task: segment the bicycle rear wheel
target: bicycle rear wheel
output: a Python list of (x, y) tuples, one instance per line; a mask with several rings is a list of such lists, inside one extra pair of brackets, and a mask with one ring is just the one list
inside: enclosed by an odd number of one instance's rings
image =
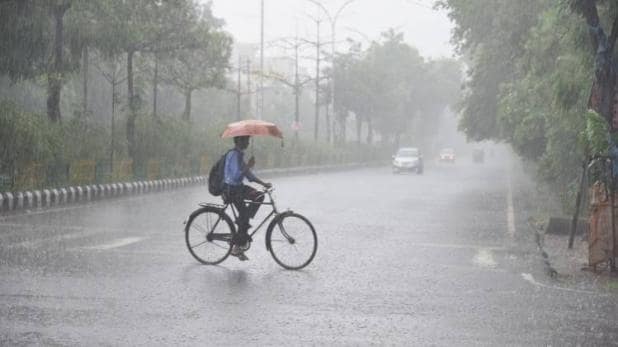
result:
[(304, 216), (294, 213), (287, 213), (275, 223), (271, 224), (267, 233), (267, 241), (270, 252), (276, 262), (281, 266), (287, 269), (294, 270), (298, 270), (303, 268), (311, 262), (315, 256), (318, 242), (315, 230), (311, 223)]
[(218, 264), (225, 260), (229, 255), (232, 249), (232, 237), (234, 230), (233, 224), (228, 215), (218, 209), (209, 207), (205, 207), (192, 214), (185, 228), (185, 238), (188, 249), (193, 257), (203, 264), (212, 265)]

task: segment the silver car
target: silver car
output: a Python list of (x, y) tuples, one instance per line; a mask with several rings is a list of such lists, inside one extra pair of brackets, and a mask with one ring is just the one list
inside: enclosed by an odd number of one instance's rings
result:
[(413, 171), (418, 174), (422, 174), (424, 168), (422, 155), (419, 149), (414, 147), (404, 147), (399, 149), (395, 155), (393, 155), (392, 168), (394, 174), (398, 173), (402, 171)]

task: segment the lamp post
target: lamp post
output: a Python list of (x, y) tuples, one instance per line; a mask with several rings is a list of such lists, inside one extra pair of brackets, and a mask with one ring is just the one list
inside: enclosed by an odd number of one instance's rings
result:
[[(319, 7), (324, 13), (328, 19), (331, 26), (331, 49), (332, 69), (331, 76), (332, 74), (331, 83), (331, 106), (332, 110), (331, 114), (336, 118), (335, 103), (335, 83), (334, 76), (336, 69), (335, 59), (336, 45), (336, 27), (337, 21), (345, 8), (346, 8), (356, 0), (348, 0), (341, 5), (333, 14), (320, 1), (316, 0), (307, 0)], [(327, 121), (327, 141), (330, 141), (331, 135), (330, 123), (331, 122)]]
[(263, 79), (264, 71), (264, 0), (261, 0), (261, 26), (260, 30), (261, 36), (260, 41), (260, 75), (259, 86), (260, 90), (258, 98), (259, 98), (257, 113), (257, 118), (262, 120), (263, 116), (264, 96), (264, 77)]

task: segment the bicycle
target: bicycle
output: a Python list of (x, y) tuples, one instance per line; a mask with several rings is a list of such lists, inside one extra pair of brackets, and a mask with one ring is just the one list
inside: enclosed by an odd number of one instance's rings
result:
[[(285, 269), (298, 270), (307, 266), (313, 259), (317, 251), (317, 235), (313, 226), (307, 218), (290, 210), (279, 212), (272, 195), (274, 188), (267, 188), (259, 193), (268, 195), (268, 201), (256, 202), (245, 200), (246, 203), (272, 206), (272, 210), (249, 235), (251, 240), (255, 234), (271, 219), (266, 230), (265, 241), (266, 248), (277, 263)], [(230, 206), (235, 220), (239, 217), (234, 205), (224, 199), (224, 204), (200, 203), (200, 208), (192, 212), (185, 224), (185, 240), (189, 251), (194, 258), (203, 264), (214, 265), (221, 263), (230, 255), (234, 245), (233, 241), (236, 230), (235, 223), (226, 211)], [(251, 241), (243, 246), (243, 251), (247, 251), (251, 245)]]

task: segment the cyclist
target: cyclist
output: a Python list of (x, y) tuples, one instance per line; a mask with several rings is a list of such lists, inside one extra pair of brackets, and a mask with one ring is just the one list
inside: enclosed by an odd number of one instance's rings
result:
[[(255, 159), (252, 155), (246, 163), (244, 160), (244, 152), (249, 144), (250, 136), (236, 136), (234, 140), (235, 147), (227, 153), (225, 161), (224, 172), (224, 190), (223, 194), (226, 201), (233, 203), (239, 213), (236, 223), (238, 226), (238, 231), (235, 236), (232, 254), (233, 255), (244, 261), (249, 259), (244, 253), (243, 247), (246, 243), (251, 241), (248, 231), (251, 226), (249, 222), (256, 214), (260, 206), (264, 199), (264, 195), (252, 187), (242, 183), (246, 177), (250, 182), (255, 182), (269, 189), (272, 185), (259, 179), (251, 171), (255, 164)], [(245, 204), (245, 200), (248, 200), (254, 203)]]

